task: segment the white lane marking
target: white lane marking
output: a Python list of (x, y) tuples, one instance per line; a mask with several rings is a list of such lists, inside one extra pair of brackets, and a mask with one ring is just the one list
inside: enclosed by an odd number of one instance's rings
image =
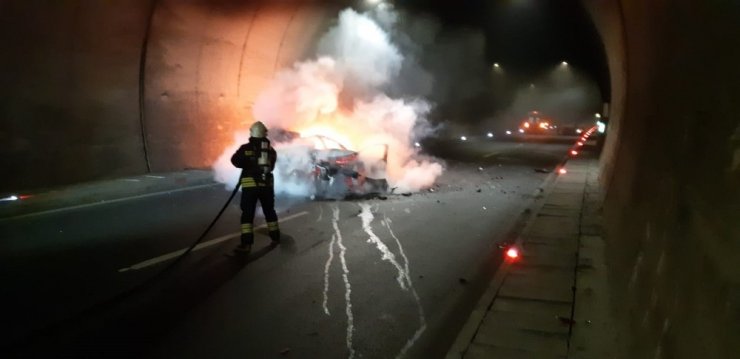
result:
[(316, 221), (316, 222), (320, 222), (322, 220), (323, 216), (323, 205), (322, 203), (319, 207), (320, 211), (319, 215)]
[(49, 210), (19, 215), (10, 217), (0, 218), (0, 221), (14, 220), (23, 219), (36, 216), (52, 214), (66, 211), (82, 209), (105, 204), (110, 204), (133, 200), (174, 193), (199, 189), (208, 187), (221, 186), (221, 183), (209, 183), (211, 184), (206, 184), (188, 187), (172, 190), (158, 192), (121, 198), (110, 200), (102, 200), (94, 203), (90, 203), (72, 206)]
[(391, 219), (384, 215), (384, 223), (389, 232), (398, 245), (399, 251), (404, 261), (405, 278), (410, 288), (415, 300), (418, 310), (420, 322), (420, 326), (411, 338), (407, 342), (396, 357), (397, 358), (402, 358), (415, 343), (421, 335), (426, 329), (426, 321), (424, 311), (419, 298), (412, 281), (410, 273), (409, 262), (402, 245), (400, 241), (393, 231), (391, 227), (392, 222)]
[(371, 205), (362, 203), (358, 205), (361, 207), (361, 212), (359, 215), (362, 220), (362, 225), (364, 230), (369, 236), (368, 242), (375, 244), (378, 250), (382, 254), (381, 259), (390, 262), (395, 267), (398, 272), (396, 279), (401, 289), (406, 290), (406, 283), (404, 280), (405, 274), (404, 270), (396, 260), (395, 256), (372, 230), (371, 223), (373, 221), (374, 217), (371, 210)]
[(150, 175), (146, 175), (145, 177), (150, 178), (163, 179), (166, 177), (162, 176)]
[(340, 257), (343, 273), (343, 278), (345, 286), (345, 302), (346, 306), (345, 310), (347, 317), (346, 344), (349, 351), (349, 359), (354, 358), (355, 352), (352, 341), (354, 328), (354, 319), (352, 311), (351, 296), (351, 286), (349, 280), (349, 271), (347, 266), (345, 257), (346, 251), (338, 225), (339, 215), (339, 209), (337, 205), (333, 209), (333, 218), (332, 223), (337, 239), (337, 243), (340, 250)]
[(328, 308), (328, 302), (329, 280), (330, 268), (333, 261), (333, 257), (334, 245), (337, 239), (336, 234), (333, 234), (331, 240), (328, 251), (329, 251), (329, 256), (325, 265), (324, 276), (323, 306), (324, 311), (326, 315), (330, 315), (330, 312)]
[[(179, 250), (153, 258), (134, 264), (128, 267), (119, 269), (118, 272), (124, 272), (132, 270), (139, 270), (156, 264), (176, 258), (186, 252), (187, 248)], [(233, 238), (239, 237), (242, 234), (238, 232), (218, 237), (209, 241), (198, 244), (192, 251), (195, 251), (220, 243)], [(298, 213), (292, 215), (280, 218), (279, 221), (283, 222), (303, 216), (308, 214), (309, 212), (306, 211)], [(257, 229), (266, 228), (267, 224), (265, 223), (254, 228)]]

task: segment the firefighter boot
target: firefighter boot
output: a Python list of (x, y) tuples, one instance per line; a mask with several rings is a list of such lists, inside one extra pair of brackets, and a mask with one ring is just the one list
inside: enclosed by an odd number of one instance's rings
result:
[(279, 226), (277, 221), (273, 222), (267, 222), (268, 229), (269, 235), (272, 241), (271, 245), (276, 245), (280, 243), (280, 233)]
[(235, 248), (234, 252), (238, 253), (242, 253), (244, 254), (249, 253), (254, 240), (253, 227), (252, 223), (243, 223), (241, 226), (242, 232), (241, 237), (241, 241), (240, 245)]

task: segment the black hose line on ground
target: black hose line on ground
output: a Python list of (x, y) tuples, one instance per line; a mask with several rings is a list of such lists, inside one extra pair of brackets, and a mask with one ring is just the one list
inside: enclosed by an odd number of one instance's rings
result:
[(38, 331), (30, 333), (26, 338), (14, 343), (10, 343), (11, 348), (19, 348), (28, 347), (36, 338), (47, 336), (53, 336), (54, 333), (73, 321), (83, 319), (87, 317), (92, 317), (97, 313), (103, 312), (106, 308), (119, 302), (138, 292), (142, 291), (150, 286), (170, 271), (188, 255), (203, 240), (223, 214), (240, 188), (240, 184), (238, 181), (229, 197), (219, 212), (202, 233), (185, 251), (166, 267), (153, 276), (129, 289), (110, 298), (94, 305), (86, 309), (70, 318), (64, 319), (47, 327), (39, 329)]
[(185, 252), (179, 256), (167, 267), (160, 272), (157, 276), (161, 275), (166, 271), (175, 266), (197, 246), (203, 240), (213, 227), (228, 207), (238, 191), (240, 187), (240, 182), (237, 183), (229, 197), (221, 209), (205, 230), (203, 232), (191, 245), (191, 246), (187, 248)]

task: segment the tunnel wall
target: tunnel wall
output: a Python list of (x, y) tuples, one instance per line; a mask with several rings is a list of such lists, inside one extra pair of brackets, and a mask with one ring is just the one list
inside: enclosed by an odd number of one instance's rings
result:
[(601, 178), (607, 192), (603, 209), (609, 265), (617, 317), (624, 320), (623, 337), (630, 358), (731, 358), (740, 353), (740, 177), (740, 70), (740, 33), (738, 4), (728, 1), (678, 1), (584, 0), (602, 36), (609, 60), (613, 96), (607, 142), (603, 153)]
[(11, 175), (0, 176), (0, 192), (31, 190), (99, 179), (146, 173), (208, 167), (232, 139), (233, 132), (252, 123), (251, 108), (259, 91), (276, 71), (309, 54), (317, 35), (338, 7), (312, 1), (155, 0), (84, 0), (78, 1), (0, 0), (0, 36), (6, 56), (0, 56), (0, 136), (3, 173)]

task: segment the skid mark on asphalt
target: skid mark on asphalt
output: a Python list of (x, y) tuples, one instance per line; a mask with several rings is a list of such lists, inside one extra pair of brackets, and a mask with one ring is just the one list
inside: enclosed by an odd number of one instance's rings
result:
[(339, 218), (339, 209), (337, 205), (334, 205), (333, 212), (332, 225), (334, 229), (336, 238), (337, 245), (340, 250), (340, 258), (343, 274), (343, 279), (345, 286), (345, 310), (347, 317), (346, 344), (349, 351), (349, 358), (354, 358), (355, 352), (353, 345), (354, 319), (352, 310), (351, 295), (351, 285), (349, 279), (349, 271), (347, 266), (345, 257), (346, 251), (338, 224)]
[(426, 321), (424, 311), (420, 301), (419, 295), (416, 291), (411, 278), (409, 265), (409, 261), (406, 255), (400, 240), (393, 231), (391, 226), (392, 220), (384, 215), (383, 223), (396, 243), (399, 249), (399, 251), (404, 261), (404, 277), (410, 289), (416, 303), (418, 311), (420, 326), (397, 355), (396, 358), (402, 358), (406, 353), (415, 343), (421, 335), (426, 329)]
[(363, 229), (367, 233), (369, 237), (367, 241), (376, 245), (376, 247), (382, 254), (381, 259), (390, 262), (395, 267), (398, 272), (397, 276), (397, 280), (402, 290), (407, 290), (406, 283), (404, 280), (405, 274), (404, 270), (396, 260), (395, 256), (373, 231), (371, 224), (374, 218), (372, 213), (370, 204), (358, 204), (361, 208), (361, 213), (358, 215), (361, 217)]

